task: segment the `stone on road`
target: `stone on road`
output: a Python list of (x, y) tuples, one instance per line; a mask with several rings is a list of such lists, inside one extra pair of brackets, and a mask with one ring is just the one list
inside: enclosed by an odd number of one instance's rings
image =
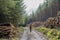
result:
[(42, 35), (40, 33), (40, 36), (37, 32), (33, 31), (31, 33), (28, 29), (24, 29), (24, 32), (22, 37), (21, 40), (47, 40), (47, 38), (46, 38)]

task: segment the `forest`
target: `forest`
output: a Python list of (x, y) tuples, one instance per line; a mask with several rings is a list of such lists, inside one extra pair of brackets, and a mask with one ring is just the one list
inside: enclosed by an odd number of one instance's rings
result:
[(50, 18), (48, 17), (53, 17), (57, 16), (58, 11), (60, 11), (60, 0), (45, 0), (47, 1), (42, 4), (40, 4), (40, 5), (36, 11), (37, 12), (32, 12), (30, 20), (35, 21), (42, 21), (42, 22), (46, 21), (46, 19)]
[(60, 0), (45, 0), (47, 1), (42, 4), (40, 4), (40, 5), (36, 11), (34, 12), (33, 10), (31, 15), (30, 13), (30, 15), (27, 19), (26, 22), (29, 23), (27, 24), (32, 23), (32, 26), (37, 28), (36, 29), (36, 30), (43, 33), (44, 34), (50, 39), (48, 40), (60, 40), (60, 35), (59, 37), (60, 33)]
[(24, 18), (23, 17), (25, 13), (25, 9), (24, 11), (25, 7), (25, 4), (24, 6), (23, 0), (0, 0), (0, 23), (11, 23), (15, 25), (16, 26), (21, 23), (24, 23), (23, 20), (24, 22)]
[[(27, 36), (27, 40), (28, 40), (28, 38), (30, 38), (30, 40), (31, 40), (31, 35), (32, 35), (33, 40), (35, 39), (33, 37), (35, 37), (36, 35), (38, 35), (38, 32), (42, 33), (41, 35), (43, 36), (41, 39), (41, 40), (43, 40), (43, 38), (45, 38), (47, 40), (49, 39), (49, 40), (60, 40), (60, 0), (45, 0), (45, 2), (43, 4), (39, 4), (39, 6), (36, 11), (32, 11), (32, 14), (29, 15), (29, 16), (27, 14), (25, 9), (27, 8), (26, 5), (24, 4), (23, 0), (0, 0), (0, 37), (2, 37), (2, 38), (0, 38), (2, 40), (3, 39), (4, 40), (4, 36), (7, 36), (8, 37), (8, 40), (9, 40), (9, 38), (12, 38), (10, 40), (19, 40), (20, 39), (20, 35), (22, 38), (21, 40), (23, 40), (23, 37), (22, 36), (26, 37), (24, 35), (24, 33), (25, 33), (25, 35), (29, 35)], [(40, 40), (39, 38), (40, 38), (40, 36), (38, 36), (36, 38)], [(32, 30), (32, 32), (30, 33), (29, 30), (31, 31)], [(33, 36), (33, 32), (35, 36)], [(44, 37), (44, 34), (46, 37)], [(35, 29), (36, 31), (34, 31)], [(25, 33), (25, 31), (27, 32)], [(25, 30), (25, 29), (27, 29)], [(48, 37), (46, 38), (46, 37)], [(32, 26), (32, 27), (31, 27)], [(31, 28), (31, 29), (30, 28)], [(26, 30), (27, 30), (27, 31)], [(36, 31), (37, 31), (37, 32)], [(28, 32), (28, 33), (27, 33)], [(29, 37), (30, 36), (30, 37)], [(18, 39), (19, 38), (19, 39)], [(26, 39), (26, 38), (25, 39)]]

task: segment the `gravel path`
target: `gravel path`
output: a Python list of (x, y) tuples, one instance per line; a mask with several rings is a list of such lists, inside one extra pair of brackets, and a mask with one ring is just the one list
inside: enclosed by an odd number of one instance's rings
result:
[(24, 32), (22, 38), (19, 40), (47, 40), (47, 38), (45, 38), (42, 34), (38, 34), (38, 33), (34, 31), (30, 32), (29, 31), (27, 28), (24, 28)]

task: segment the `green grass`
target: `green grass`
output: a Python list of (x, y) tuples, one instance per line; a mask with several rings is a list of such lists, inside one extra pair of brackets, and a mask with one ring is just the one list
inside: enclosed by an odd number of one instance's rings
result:
[(44, 34), (48, 37), (49, 37), (49, 40), (60, 40), (60, 31), (56, 29), (52, 29), (43, 27), (38, 27), (40, 28), (35, 28), (35, 30), (36, 30), (43, 33)]
[(18, 27), (17, 30), (17, 35), (18, 37), (11, 38), (11, 40), (19, 40), (19, 38), (17, 38), (21, 36), (19, 35), (22, 35), (23, 31), (23, 28), (22, 27)]
[(17, 29), (17, 33), (18, 32), (22, 33), (23, 32), (23, 28), (22, 27), (18, 27)]

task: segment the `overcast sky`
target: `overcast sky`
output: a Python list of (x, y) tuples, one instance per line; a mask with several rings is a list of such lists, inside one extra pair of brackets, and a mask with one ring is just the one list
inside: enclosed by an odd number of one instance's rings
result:
[(32, 13), (31, 12), (36, 10), (41, 2), (41, 4), (45, 1), (43, 0), (24, 0), (24, 4), (25, 4), (27, 8), (26, 7), (26, 12), (28, 15)]

